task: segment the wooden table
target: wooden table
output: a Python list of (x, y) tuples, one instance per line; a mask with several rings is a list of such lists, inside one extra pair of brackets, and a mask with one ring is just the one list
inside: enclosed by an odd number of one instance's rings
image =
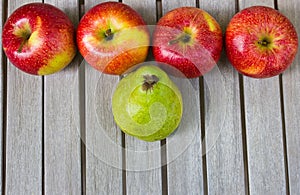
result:
[[(2, 52), (0, 56), (2, 65), (0, 71), (0, 102), (1, 147), (0, 154), (1, 174), (0, 187), (3, 194), (131, 194), (247, 194), (300, 194), (300, 63), (299, 54), (291, 67), (282, 75), (268, 79), (258, 80), (241, 76), (231, 66), (224, 53), (215, 70), (203, 77), (182, 82), (176, 80), (184, 95), (185, 112), (183, 122), (174, 135), (161, 142), (146, 143), (121, 133), (113, 121), (110, 105), (112, 91), (118, 82), (119, 77), (102, 75), (85, 63), (79, 55), (65, 70), (53, 75), (42, 77), (30, 76), (19, 71), (10, 64)], [(197, 6), (209, 12), (220, 24), (224, 32), (229, 21), (238, 10), (253, 5), (264, 5), (277, 8), (290, 19), (300, 34), (300, 0), (216, 0), (212, 1), (186, 0), (122, 0), (142, 14), (148, 25), (155, 25), (157, 20), (169, 10), (182, 6)], [(83, 14), (93, 6), (102, 1), (88, 0), (44, 0), (44, 3), (50, 3), (64, 10), (76, 25)], [(18, 7), (33, 0), (1, 0), (0, 13), (2, 20), (0, 30), (7, 17)]]

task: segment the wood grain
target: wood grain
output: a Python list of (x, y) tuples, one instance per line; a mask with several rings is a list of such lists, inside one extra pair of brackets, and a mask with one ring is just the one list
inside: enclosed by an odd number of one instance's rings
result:
[[(240, 105), (239, 76), (237, 72), (229, 63), (224, 52), (223, 52), (217, 66), (213, 71), (204, 76), (205, 86), (205, 127), (206, 151), (208, 194), (245, 194), (245, 181), (243, 155), (241, 118)], [(235, 0), (222, 0), (217, 3), (210, 1), (200, 1), (199, 7), (212, 15), (219, 23), (224, 34), (230, 20), (235, 13)]]
[[(126, 165), (126, 186), (127, 194), (161, 194), (162, 192), (161, 168), (160, 149), (160, 142), (156, 142), (150, 143), (139, 140), (131, 136), (125, 135), (125, 143), (126, 151), (125, 149)], [(130, 6), (134, 9), (141, 14), (147, 25), (154, 25), (156, 22), (156, 0), (143, 1), (137, 0), (123, 0), (122, 2)], [(151, 26), (148, 27), (151, 28)]]
[(252, 6), (259, 5), (271, 7), (274, 7), (274, 1), (266, 0), (257, 0), (253, 1), (247, 0), (240, 0), (238, 1), (239, 3), (239, 8), (241, 9)]
[[(44, 123), (44, 146), (45, 186), (45, 194), (81, 194), (81, 163), (80, 140), (79, 102), (75, 100), (79, 95), (79, 66), (80, 62), (78, 56), (64, 70), (45, 77), (44, 94), (44, 104), (45, 108)], [(52, 4), (66, 13), (72, 21), (75, 26), (77, 26), (79, 18), (78, 0), (61, 1), (53, 0), (46, 0), (44, 3)]]
[(143, 1), (137, 0), (122, 0), (122, 2), (128, 5), (137, 11), (142, 17), (145, 21), (147, 25), (155, 25), (156, 23), (156, 0)]
[[(177, 131), (171, 137), (167, 138), (166, 144), (167, 156), (167, 170), (168, 192), (170, 194), (203, 194), (204, 190), (203, 189), (202, 154), (201, 141), (201, 129), (200, 114), (199, 79), (181, 80), (183, 79), (173, 79), (180, 89), (183, 96), (183, 105), (184, 107), (183, 118)], [(164, 15), (169, 11), (178, 7), (185, 6), (196, 6), (196, 2), (192, 0), (186, 0), (182, 1), (162, 1), (162, 14)]]
[[(244, 86), (245, 114), (247, 145), (247, 149), (249, 173), (249, 186), (251, 194), (286, 194), (286, 188), (284, 158), (283, 141), (281, 115), (280, 90), (279, 81), (279, 76), (266, 79), (255, 79), (244, 77)], [(263, 5), (271, 7), (274, 7), (274, 0), (265, 0), (263, 1), (240, 1), (240, 9), (254, 5)]]
[[(84, 63), (85, 69), (85, 95), (86, 107), (85, 105), (86, 113), (86, 127), (85, 131), (86, 135), (86, 194), (122, 194), (123, 189), (122, 186), (122, 153), (121, 132), (114, 123), (111, 107), (111, 99), (112, 91), (115, 87), (119, 79), (117, 76), (105, 75), (96, 70), (86, 63)], [(85, 0), (85, 10), (86, 12), (94, 6), (104, 1)]]
[[(115, 124), (111, 112), (111, 94), (119, 80), (118, 76), (103, 75), (77, 57), (70, 66), (57, 74), (44, 77), (36, 77), (21, 72), (9, 63), (1, 51), (0, 59), (4, 66), (0, 70), (0, 101), (5, 103), (0, 106), (0, 128), (6, 131), (0, 133), (0, 146), (6, 150), (0, 150), (0, 177), (5, 177), (0, 182), (0, 191), (6, 194), (249, 194), (300, 194), (300, 130), (299, 113), (300, 83), (299, 52), (291, 67), (280, 77), (260, 80), (243, 77), (240, 84), (239, 75), (231, 66), (224, 53), (218, 63), (218, 72), (213, 71), (204, 77), (204, 89), (198, 79), (184, 80), (172, 78), (180, 88), (184, 98), (184, 118), (178, 130), (166, 140), (166, 146), (159, 149), (166, 153), (167, 162), (161, 162), (161, 153), (156, 151), (160, 144), (143, 142), (125, 135), (126, 151), (122, 151), (122, 134)], [(228, 0), (215, 1), (189, 0), (178, 1), (172, 0), (122, 0), (137, 10), (150, 25), (156, 24), (156, 17), (162, 15), (156, 12), (156, 3), (162, 6), (162, 14), (177, 7), (198, 5), (217, 19), (224, 31), (235, 10), (235, 1), (240, 9), (254, 5), (262, 5), (274, 7), (276, 2), (279, 10), (291, 19), (300, 35), (299, 0), (255, 0)], [(44, 2), (56, 5), (67, 13), (77, 26), (79, 18), (79, 6), (84, 2), (83, 10), (88, 11), (92, 6), (105, 1), (85, 0), (45, 0)], [(8, 3), (8, 15), (23, 4), (31, 2), (43, 2), (40, 0), (2, 0), (0, 4), (0, 16), (4, 17), (6, 9), (3, 4)], [(84, 142), (87, 150), (81, 155), (80, 137)], [(152, 168), (164, 163), (168, 163), (164, 170)], [(205, 132), (204, 144), (201, 139), (201, 126)], [(221, 132), (209, 130), (217, 129), (222, 126)], [(219, 89), (224, 87), (226, 93), (222, 93)], [(222, 83), (217, 81), (221, 73)], [(122, 164), (125, 157), (126, 163)], [(243, 155), (243, 149), (247, 149)]]
[[(7, 121), (6, 154), (6, 194), (42, 194), (42, 150), (43, 112), (42, 77), (34, 76), (29, 75), (18, 70), (12, 64), (8, 64), (7, 83)], [(32, 2), (33, 1), (8, 1), (8, 16), (17, 8), (26, 3)]]
[[(298, 194), (300, 191), (300, 133), (299, 131), (300, 127), (299, 114), (297, 114), (300, 109), (299, 101), (300, 95), (300, 80), (299, 82), (300, 71), (299, 64), (300, 66), (299, 50), (295, 60), (289, 69), (284, 72), (282, 76), (283, 89), (284, 109), (285, 122), (286, 136), (288, 167), (289, 185), (290, 194)], [(300, 13), (299, 12), (300, 2), (296, 0), (287, 1), (282, 0), (278, 1), (278, 10), (288, 17), (294, 25), (298, 34), (298, 40), (300, 33), (300, 20), (299, 22)]]
[(113, 118), (109, 113), (111, 113), (110, 104), (111, 98), (110, 96), (112, 87), (102, 87), (110, 84), (105, 82), (115, 83), (118, 81), (118, 77), (105, 76), (99, 77), (99, 73), (87, 64), (86, 65), (86, 116), (86, 172), (86, 190), (87, 194), (105, 194), (115, 192), (112, 194), (120, 194), (122, 191), (122, 160), (121, 137), (121, 132), (119, 131), (114, 123)]

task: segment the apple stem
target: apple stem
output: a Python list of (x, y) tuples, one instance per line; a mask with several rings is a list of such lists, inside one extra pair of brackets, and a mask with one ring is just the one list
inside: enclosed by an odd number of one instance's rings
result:
[(18, 53), (22, 53), (21, 52), (24, 46), (27, 41), (25, 40), (23, 40), (20, 46), (17, 51)]
[(142, 86), (142, 89), (147, 92), (148, 92), (149, 89), (151, 91), (152, 90), (154, 85), (159, 81), (159, 78), (155, 75), (145, 75), (143, 76), (144, 78), (144, 82)]
[(31, 34), (29, 33), (25, 35), (24, 36), (24, 37), (22, 41), (20, 46), (17, 51), (18, 53), (22, 53), (21, 52), (24, 46), (27, 42), (29, 39)]
[(263, 46), (267, 46), (269, 43), (268, 42), (263, 40), (264, 41), (260, 41), (259, 44), (261, 44)]
[(174, 39), (170, 41), (169, 40), (169, 45), (172, 45), (180, 42), (187, 43), (190, 41), (191, 37), (189, 34), (185, 33), (184, 34), (175, 39)]
[(112, 40), (113, 36), (113, 34), (111, 30), (112, 29), (109, 29), (105, 31), (105, 36), (106, 40)]
[(268, 38), (264, 38), (260, 40), (259, 39), (258, 44), (264, 47), (268, 47), (268, 46), (271, 42)]

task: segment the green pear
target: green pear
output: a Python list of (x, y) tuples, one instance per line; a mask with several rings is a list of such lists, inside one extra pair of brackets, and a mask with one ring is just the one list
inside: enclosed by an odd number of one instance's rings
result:
[(164, 139), (168, 136), (177, 128), (181, 121), (183, 109), (182, 102), (182, 97), (178, 88), (163, 70), (156, 66), (151, 65), (141, 67), (135, 71), (130, 73), (119, 82), (114, 92), (112, 99), (112, 110), (114, 117), (116, 123), (124, 133), (131, 135), (145, 141), (155, 141)]

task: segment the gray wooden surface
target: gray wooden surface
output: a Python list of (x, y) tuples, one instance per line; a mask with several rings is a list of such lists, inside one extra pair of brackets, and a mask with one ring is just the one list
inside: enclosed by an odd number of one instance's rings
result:
[[(166, 143), (167, 161), (168, 165), (167, 170), (167, 185), (169, 194), (203, 194), (203, 182), (202, 159), (201, 132), (200, 107), (200, 102), (199, 79), (191, 79), (191, 83), (185, 82), (181, 79), (175, 79), (175, 81), (179, 87), (183, 96), (183, 104), (184, 108), (183, 113), (183, 119), (176, 133), (171, 137), (167, 139)], [(196, 6), (196, 2), (192, 0), (184, 0), (182, 1), (162, 1), (162, 15), (166, 14), (169, 11), (181, 6)]]
[[(296, 57), (296, 59), (292, 65), (282, 76), (283, 93), (284, 113), (286, 137), (287, 159), (288, 174), (289, 184), (289, 190), (291, 194), (298, 194), (300, 191), (300, 133), (299, 129), (300, 125), (300, 121), (298, 119), (298, 113), (300, 109), (299, 99), (300, 95), (299, 86), (300, 88), (300, 82), (299, 78), (300, 74), (300, 68), (299, 66), (300, 62), (299, 53)], [(295, 26), (299, 37), (300, 27), (300, 19), (299, 21), (300, 14), (299, 12), (300, 2), (296, 0), (289, 1), (278, 1), (278, 9), (284, 14), (288, 17)]]
[[(10, 64), (7, 67), (7, 114), (6, 141), (6, 157), (5, 162), (6, 166), (5, 173), (5, 194), (21, 194), (25, 192), (28, 194), (41, 194), (43, 186), (42, 165), (43, 153), (42, 149), (43, 121), (43, 78), (31, 76), (18, 70)], [(8, 14), (20, 6), (20, 5), (32, 1), (8, 1)]]
[[(281, 113), (280, 93), (279, 76), (267, 79), (253, 79), (244, 77), (244, 92), (245, 112), (246, 134), (248, 164), (249, 180), (249, 188), (251, 194), (282, 194), (286, 192), (286, 188), (284, 163), (283, 132), (281, 119), (282, 119)], [(255, 5), (263, 5), (271, 7), (274, 7), (274, 0), (265, 0), (263, 1), (240, 1), (240, 9)]]
[[(207, 186), (209, 194), (232, 194), (245, 194), (245, 171), (243, 159), (243, 148), (241, 116), (240, 90), (239, 75), (230, 64), (227, 59), (224, 50), (218, 65), (219, 74), (216, 70), (213, 74), (209, 74), (205, 75), (206, 80), (209, 81), (209, 87), (205, 87), (205, 94), (209, 94), (205, 100), (205, 129), (207, 145), (206, 161), (207, 163)], [(236, 0), (223, 0), (216, 4), (214, 1), (201, 1), (199, 6), (211, 14), (219, 23), (224, 33), (229, 22), (235, 13), (236, 7)], [(226, 115), (217, 114), (222, 108)], [(218, 97), (214, 102), (210, 99)], [(218, 109), (213, 109), (214, 104)], [(223, 87), (223, 92), (219, 89)], [(231, 179), (228, 179), (229, 175)]]
[[(300, 109), (299, 52), (291, 67), (280, 76), (259, 80), (241, 76), (232, 68), (223, 50), (221, 58), (214, 70), (201, 78), (186, 80), (172, 78), (178, 85), (184, 97), (184, 117), (180, 126), (175, 133), (162, 142), (147, 143), (123, 134), (114, 122), (110, 107), (112, 93), (120, 78), (116, 76), (104, 75), (97, 71), (85, 62), (79, 54), (67, 68), (56, 74), (43, 77), (30, 76), (14, 68), (2, 53), (0, 53), (1, 66), (0, 95), (0, 127), (2, 131), (0, 135), (1, 148), (0, 153), (0, 189), (2, 194), (164, 194), (300, 194)], [(299, 10), (300, 2), (296, 0), (255, 0), (225, 0), (215, 1), (185, 0), (181, 1), (173, 0), (122, 0), (142, 15), (151, 31), (159, 18), (168, 11), (180, 6), (197, 6), (211, 14), (220, 24), (224, 33), (228, 23), (236, 11), (252, 5), (265, 5), (277, 8), (288, 17), (300, 32)], [(44, 0), (64, 10), (76, 26), (82, 15), (95, 5), (105, 1), (85, 0)], [(10, 15), (16, 8), (30, 1), (2, 0), (0, 6), (1, 30), (6, 14)], [(150, 53), (147, 61), (154, 60)]]
[[(71, 64), (64, 70), (56, 74), (51, 75), (44, 78), (44, 151), (45, 193), (52, 194), (69, 194), (67, 193), (76, 194), (81, 191), (81, 166), (80, 133), (79, 129), (80, 125), (79, 116), (79, 106), (78, 102), (76, 103), (77, 94), (79, 93), (79, 68), (80, 60), (78, 55)], [(75, 26), (77, 26), (79, 18), (79, 11), (78, 2), (74, 0), (72, 1), (44, 0), (44, 3), (52, 4), (64, 11), (72, 20)]]
[[(85, 109), (86, 113), (85, 120), (85, 131), (86, 135), (85, 139), (86, 151), (86, 194), (105, 194), (109, 192), (112, 194), (120, 194), (123, 192), (122, 183), (122, 156), (121, 143), (122, 139), (120, 131), (114, 123), (110, 106), (112, 91), (119, 79), (117, 76), (102, 75), (88, 64), (84, 62), (85, 70), (85, 99), (86, 105)], [(102, 1), (85, 0), (84, 8), (86, 12), (94, 6)]]
[[(131, 136), (125, 135), (125, 143), (126, 151), (125, 153), (126, 171), (126, 191), (127, 194), (162, 194), (162, 181), (161, 168), (161, 155), (160, 142), (149, 143), (142, 141), (136, 139)], [(153, 25), (155, 25), (157, 19), (156, 14), (156, 0), (141, 1), (139, 0), (125, 0), (122, 2), (129, 5), (133, 8), (139, 13), (140, 13), (148, 26), (149, 30), (153, 30)], [(149, 54), (149, 58), (150, 64), (152, 60), (153, 60)]]

